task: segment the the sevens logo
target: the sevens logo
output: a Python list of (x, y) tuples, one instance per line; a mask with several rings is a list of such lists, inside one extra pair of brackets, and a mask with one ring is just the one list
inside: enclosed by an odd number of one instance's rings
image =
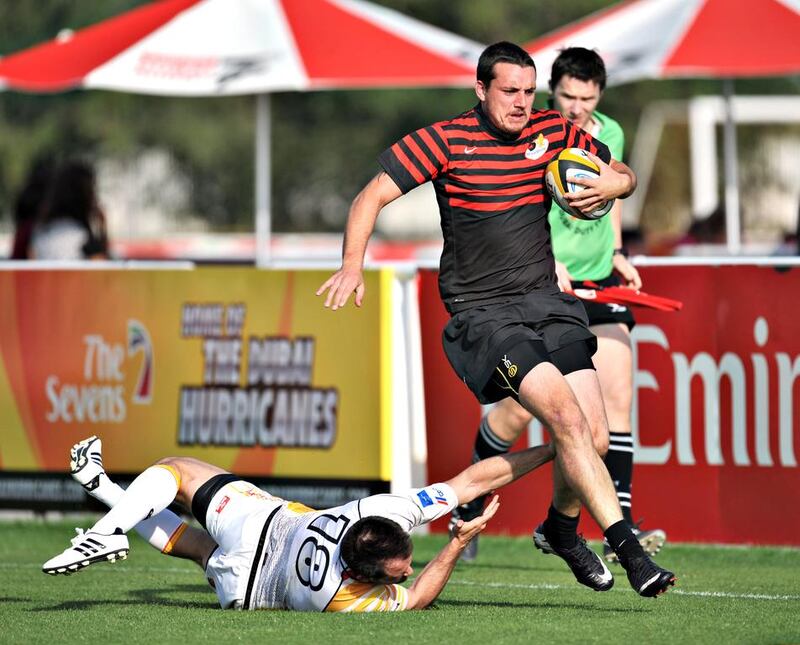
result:
[(149, 333), (144, 325), (138, 321), (129, 318), (127, 332), (127, 346), (128, 358), (140, 352), (144, 354), (137, 382), (132, 398), (134, 404), (147, 404), (151, 402), (152, 397), (154, 374), (154, 363), (152, 343)]

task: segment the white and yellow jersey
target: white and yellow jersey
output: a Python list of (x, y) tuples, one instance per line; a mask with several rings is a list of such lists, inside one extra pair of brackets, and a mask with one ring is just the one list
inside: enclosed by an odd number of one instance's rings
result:
[(347, 530), (359, 519), (369, 516), (380, 516), (396, 522), (408, 533), (416, 527), (448, 514), (457, 504), (457, 496), (447, 484), (437, 484), (402, 495), (385, 494), (372, 496), (335, 508), (309, 514), (293, 536), (289, 557), (291, 570), (286, 597), (287, 608), (301, 610), (342, 612), (401, 611), (408, 607), (408, 591), (398, 584), (375, 584), (358, 582), (349, 578), (345, 572), (340, 553), (341, 541)]
[(206, 571), (224, 608), (253, 609), (282, 609), (341, 612), (402, 611), (408, 607), (408, 591), (400, 585), (362, 583), (348, 577), (340, 554), (341, 542), (347, 530), (359, 519), (369, 516), (380, 516), (397, 522), (406, 532), (449, 513), (458, 504), (456, 494), (448, 484), (435, 484), (400, 495), (386, 494), (372, 496), (330, 509), (315, 511), (300, 504), (276, 498), (243, 480), (224, 485), (212, 500), (207, 517), (209, 531), (221, 547), (209, 559)]

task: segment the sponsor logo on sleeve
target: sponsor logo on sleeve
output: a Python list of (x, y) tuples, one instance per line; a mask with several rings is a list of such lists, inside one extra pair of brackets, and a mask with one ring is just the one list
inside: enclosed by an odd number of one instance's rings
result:
[(422, 490), (417, 493), (417, 496), (420, 501), (422, 508), (433, 505), (433, 502), (428, 494), (425, 490)]

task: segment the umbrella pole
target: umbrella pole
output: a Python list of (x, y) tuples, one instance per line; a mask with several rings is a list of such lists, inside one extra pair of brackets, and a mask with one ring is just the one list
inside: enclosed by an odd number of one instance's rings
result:
[(725, 107), (724, 140), (725, 210), (727, 247), (730, 254), (738, 254), (741, 250), (741, 228), (739, 190), (736, 127), (733, 112), (733, 80), (726, 77), (723, 81), (723, 88)]
[(269, 94), (258, 94), (256, 102), (256, 139), (255, 162), (255, 239), (256, 243), (255, 258), (257, 268), (269, 266), (271, 259), (271, 153), (270, 147), (271, 139), (271, 110)]

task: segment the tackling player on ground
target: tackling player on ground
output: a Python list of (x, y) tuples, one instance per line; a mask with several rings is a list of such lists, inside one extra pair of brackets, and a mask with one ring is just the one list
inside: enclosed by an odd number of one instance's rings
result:
[[(597, 350), (593, 358), (600, 384), (610, 431), (609, 445), (605, 463), (614, 484), (624, 518), (648, 554), (656, 554), (666, 541), (666, 534), (660, 529), (643, 530), (633, 521), (631, 486), (633, 466), (633, 444), (630, 421), (633, 386), (633, 367), (630, 332), (635, 323), (632, 313), (626, 306), (581, 301), (587, 313), (590, 329), (597, 338)], [(622, 284), (640, 290), (642, 283), (638, 271), (628, 260), (622, 246), (620, 201), (617, 199), (609, 216), (589, 221), (573, 217), (553, 203), (549, 213), (558, 284), (563, 291), (571, 291), (574, 281), (590, 280), (604, 287)], [(563, 50), (553, 63), (549, 83), (552, 94), (551, 105), (573, 124), (605, 143), (614, 158), (621, 159), (624, 147), (624, 135), (617, 122), (596, 110), (606, 84), (606, 71), (602, 58), (594, 51), (574, 46)], [(475, 439), (473, 461), (507, 452), (529, 425), (533, 416), (510, 397), (500, 402), (482, 419)], [(454, 511), (453, 522), (478, 516), (484, 505), (480, 498)], [(537, 547), (550, 554), (546, 536), (554, 529), (547, 519), (536, 531), (534, 537)], [(470, 561), (477, 556), (478, 539), (474, 539), (461, 557)], [(616, 561), (616, 553), (606, 544), (603, 552), (608, 561)]]
[[(86, 532), (80, 531), (68, 549), (44, 563), (43, 572), (54, 575), (74, 573), (92, 564), (126, 558), (129, 550), (126, 533), (133, 528), (162, 553), (196, 561), (217, 593), (221, 607), (246, 610), (262, 608), (338, 612), (395, 611), (426, 608), (439, 596), (467, 543), (484, 528), (500, 506), (495, 495), (479, 518), (459, 523), (445, 547), (429, 562), (407, 589), (401, 585), (413, 572), (410, 530), (450, 513), (455, 507), (513, 481), (553, 458), (551, 446), (540, 446), (475, 464), (448, 481), (399, 494), (375, 495), (320, 512), (277, 497), (217, 467), (192, 458), (166, 458), (141, 473), (125, 491), (109, 479), (102, 466), (101, 441), (92, 436), (71, 449), (71, 472), (90, 495), (113, 508)], [(205, 530), (189, 526), (167, 508), (174, 500), (190, 510)]]

